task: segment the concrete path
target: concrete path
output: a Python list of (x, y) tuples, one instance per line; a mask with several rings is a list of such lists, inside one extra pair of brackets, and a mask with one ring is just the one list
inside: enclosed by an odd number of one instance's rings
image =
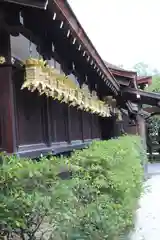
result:
[(140, 208), (137, 210), (136, 214), (136, 218), (135, 231), (131, 234), (130, 239), (131, 240), (160, 240), (160, 164), (156, 163), (158, 164), (149, 164), (148, 167), (148, 172), (150, 176), (150, 178), (146, 181), (144, 185), (145, 189), (144, 193), (141, 198), (139, 204)]
[(160, 163), (154, 163), (152, 164), (148, 164), (148, 171), (149, 175), (151, 175), (160, 174)]

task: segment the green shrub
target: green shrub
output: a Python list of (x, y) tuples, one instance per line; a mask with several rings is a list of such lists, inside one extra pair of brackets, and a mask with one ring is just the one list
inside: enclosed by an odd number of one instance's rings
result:
[(94, 142), (89, 149), (77, 152), (75, 152), (69, 161), (76, 173), (75, 178), (75, 194), (79, 202), (80, 213), (77, 212), (79, 223), (79, 227), (75, 229), (76, 235), (80, 232), (84, 239), (113, 239), (117, 233), (118, 236), (126, 232), (133, 224), (133, 217), (134, 211), (137, 205), (137, 201), (142, 190), (142, 183), (143, 173), (141, 165), (141, 160), (146, 161), (139, 137), (130, 136), (126, 136), (117, 139), (101, 142)]
[[(142, 156), (145, 161), (145, 156), (142, 150), (139, 138), (126, 136), (118, 139), (101, 142), (95, 142), (87, 149), (73, 153), (70, 158), (61, 158), (42, 159), (38, 162), (27, 159), (19, 159), (13, 156), (9, 157), (4, 156), (0, 169), (0, 234), (8, 235), (12, 239), (17, 236), (21, 239), (43, 239), (43, 233), (50, 239), (60, 240), (95, 239), (112, 239), (126, 232), (133, 222), (133, 214), (139, 197), (142, 190), (142, 183), (143, 171), (140, 163)], [(63, 180), (58, 177), (58, 174), (63, 168), (72, 169), (73, 174), (72, 179)]]
[(72, 202), (74, 199), (73, 193), (69, 189), (69, 183), (60, 179), (57, 176), (63, 163), (63, 161), (60, 163), (58, 159), (53, 158), (49, 161), (45, 158), (38, 162), (27, 159), (20, 159), (13, 156), (11, 157), (3, 156), (3, 161), (0, 168), (0, 236), (7, 235), (9, 240), (18, 237), (16, 236), (22, 237), (19, 239), (35, 239), (35, 236), (45, 223), (45, 231), (50, 231), (54, 229), (64, 228), (66, 223), (70, 221), (69, 215), (72, 215), (69, 211), (72, 211)]

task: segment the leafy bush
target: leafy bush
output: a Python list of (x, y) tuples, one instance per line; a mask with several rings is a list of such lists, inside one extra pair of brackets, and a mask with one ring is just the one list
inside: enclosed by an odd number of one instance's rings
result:
[[(141, 161), (146, 161), (145, 155), (138, 137), (130, 136), (126, 136), (117, 139), (101, 142), (94, 142), (90, 148), (79, 152), (75, 152), (69, 161), (77, 173), (75, 177), (76, 181), (75, 190), (75, 194), (78, 199), (80, 211), (78, 219), (79, 219), (79, 227), (81, 227), (81, 235), (82, 239), (114, 239), (115, 234), (120, 235), (126, 232), (126, 229), (130, 228), (133, 224), (133, 216), (135, 208), (136, 208), (137, 200), (140, 196), (142, 189), (142, 181), (143, 173), (141, 165)], [(75, 230), (76, 234), (80, 233), (79, 228)]]
[[(132, 137), (126, 136), (118, 139), (101, 142), (95, 142), (87, 149), (73, 153), (70, 158), (52, 158), (48, 160), (44, 158), (37, 162), (31, 160), (21, 159), (14, 157), (3, 157), (0, 170), (0, 234), (8, 235), (8, 239), (12, 239), (17, 236), (21, 239), (57, 239), (64, 240), (90, 239), (94, 240), (103, 239), (112, 239), (126, 232), (133, 222), (133, 214), (139, 197), (142, 190), (142, 180), (143, 174), (140, 162), (141, 158), (145, 159), (138, 137)], [(72, 179), (62, 180), (59, 176), (59, 172), (63, 168), (72, 169)]]
[(152, 84), (147, 87), (146, 88), (145, 90), (149, 92), (154, 92), (159, 93), (160, 91), (160, 74), (159, 73), (153, 76), (152, 77)]
[(58, 159), (53, 158), (49, 161), (45, 158), (38, 162), (27, 159), (19, 159), (13, 156), (11, 157), (3, 156), (2, 159), (3, 160), (0, 168), (0, 236), (7, 235), (9, 239), (17, 239), (17, 235), (22, 239), (34, 239), (37, 233), (45, 224), (45, 228), (40, 235), (47, 231), (51, 233), (53, 229), (57, 229), (65, 227), (65, 224), (69, 221), (70, 211), (72, 211), (72, 202), (74, 198), (72, 191), (69, 191), (69, 183), (66, 184), (66, 181), (62, 181), (57, 175), (59, 172), (63, 161), (59, 163)]

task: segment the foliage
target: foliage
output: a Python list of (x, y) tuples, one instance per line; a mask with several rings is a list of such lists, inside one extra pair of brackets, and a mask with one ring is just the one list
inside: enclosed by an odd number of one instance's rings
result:
[(152, 84), (145, 89), (146, 91), (153, 92), (158, 92), (156, 93), (160, 92), (160, 75), (156, 75), (152, 77)]
[[(147, 136), (147, 140), (148, 150), (150, 154), (154, 152), (157, 152), (159, 149), (159, 140), (160, 142), (159, 138), (160, 130), (159, 131), (160, 127), (160, 116), (158, 115), (157, 115), (150, 117), (147, 121), (148, 129)], [(154, 158), (153, 157), (152, 159), (153, 155), (150, 155), (152, 161), (154, 159), (154, 161), (159, 159)]]
[[(43, 159), (39, 162), (34, 161), (27, 159), (19, 159), (13, 156), (9, 157), (4, 156), (1, 164), (0, 173), (0, 189), (1, 187), (0, 196), (0, 235), (7, 235), (10, 240), (17, 236), (22, 237), (19, 239), (34, 239), (37, 232), (42, 228), (47, 220), (47, 230), (52, 227), (52, 228), (57, 229), (61, 226), (61, 227), (66, 224), (65, 222), (69, 221), (69, 210), (72, 210), (72, 200), (74, 197), (71, 191), (68, 191), (69, 185), (64, 181), (60, 180), (57, 176), (59, 170), (60, 164), (58, 160), (53, 158), (49, 161), (47, 159)], [(43, 235), (42, 231), (41, 235)]]
[(133, 66), (133, 69), (137, 72), (138, 76), (148, 76), (149, 74), (149, 66), (143, 62), (139, 62)]
[(158, 70), (153, 68), (147, 64), (141, 61), (141, 62), (136, 63), (133, 67), (133, 70), (137, 72), (138, 76), (153, 76), (160, 75), (160, 74)]
[[(136, 207), (137, 201), (142, 190), (142, 179), (143, 175), (140, 160), (144, 157), (138, 137), (127, 136), (117, 139), (101, 142), (94, 142), (89, 148), (82, 151), (74, 152), (70, 158), (54, 158), (52, 157), (48, 160), (44, 158), (39, 162), (23, 159), (19, 159), (13, 156), (11, 157), (2, 156), (0, 172), (0, 185), (1, 189), (0, 196), (0, 234), (8, 235), (8, 239), (14, 239), (15, 235), (24, 240), (29, 239), (57, 239), (61, 240), (94, 239), (113, 239), (117, 236), (122, 234), (133, 224), (133, 213)], [(63, 169), (67, 169), (67, 173), (72, 170), (72, 178), (63, 180), (59, 176), (59, 172)]]
[[(159, 93), (160, 91), (160, 72), (156, 69), (152, 69), (146, 64), (142, 62), (138, 62), (140, 63), (135, 64), (134, 69), (137, 71), (138, 75), (143, 76), (152, 76), (152, 84), (146, 87), (145, 90), (145, 91)], [(155, 115), (157, 116), (152, 117), (147, 120), (148, 130), (148, 136), (147, 140), (149, 145), (151, 146), (152, 144), (157, 142), (156, 139), (156, 135), (158, 135), (158, 133), (160, 126), (160, 119), (159, 115)], [(143, 107), (147, 107), (149, 106), (145, 106)]]
[(152, 76), (152, 84), (150, 86), (146, 87), (146, 89), (144, 90), (151, 92), (159, 92), (160, 90), (160, 73), (157, 69), (153, 69), (149, 66), (143, 62), (140, 62), (136, 64), (133, 67), (133, 69), (137, 72), (138, 76)]
[(74, 154), (71, 159), (72, 167), (77, 170), (75, 194), (78, 198), (80, 209), (79, 224), (83, 235), (83, 239), (113, 239), (115, 233), (118, 235), (123, 234), (127, 228), (133, 225), (133, 213), (142, 189), (142, 169), (140, 163), (140, 158), (144, 157), (142, 149), (139, 148), (141, 145), (138, 137), (134, 138), (126, 136), (119, 139), (93, 143), (90, 148)]
[[(156, 142), (156, 137), (159, 133), (160, 123), (160, 117), (157, 113), (157, 115), (151, 117), (147, 120), (148, 128), (149, 128), (148, 131), (149, 136), (147, 137), (151, 139), (152, 144)], [(152, 77), (152, 84), (148, 86), (145, 90), (149, 92), (153, 92), (158, 93), (160, 92), (160, 75), (157, 75)]]
[(157, 136), (159, 132), (160, 122), (160, 117), (159, 115), (155, 115), (155, 116), (150, 117), (147, 121), (148, 126), (149, 134), (151, 138)]

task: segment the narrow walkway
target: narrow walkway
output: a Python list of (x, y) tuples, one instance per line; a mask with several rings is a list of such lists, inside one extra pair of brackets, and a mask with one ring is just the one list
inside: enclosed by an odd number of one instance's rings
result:
[(145, 191), (143, 195), (140, 200), (140, 204), (139, 202), (140, 207), (137, 211), (136, 216), (136, 221), (135, 230), (132, 235), (131, 234), (130, 240), (160, 240), (160, 164), (149, 164), (148, 169), (148, 170), (150, 177), (146, 182), (145, 185)]

